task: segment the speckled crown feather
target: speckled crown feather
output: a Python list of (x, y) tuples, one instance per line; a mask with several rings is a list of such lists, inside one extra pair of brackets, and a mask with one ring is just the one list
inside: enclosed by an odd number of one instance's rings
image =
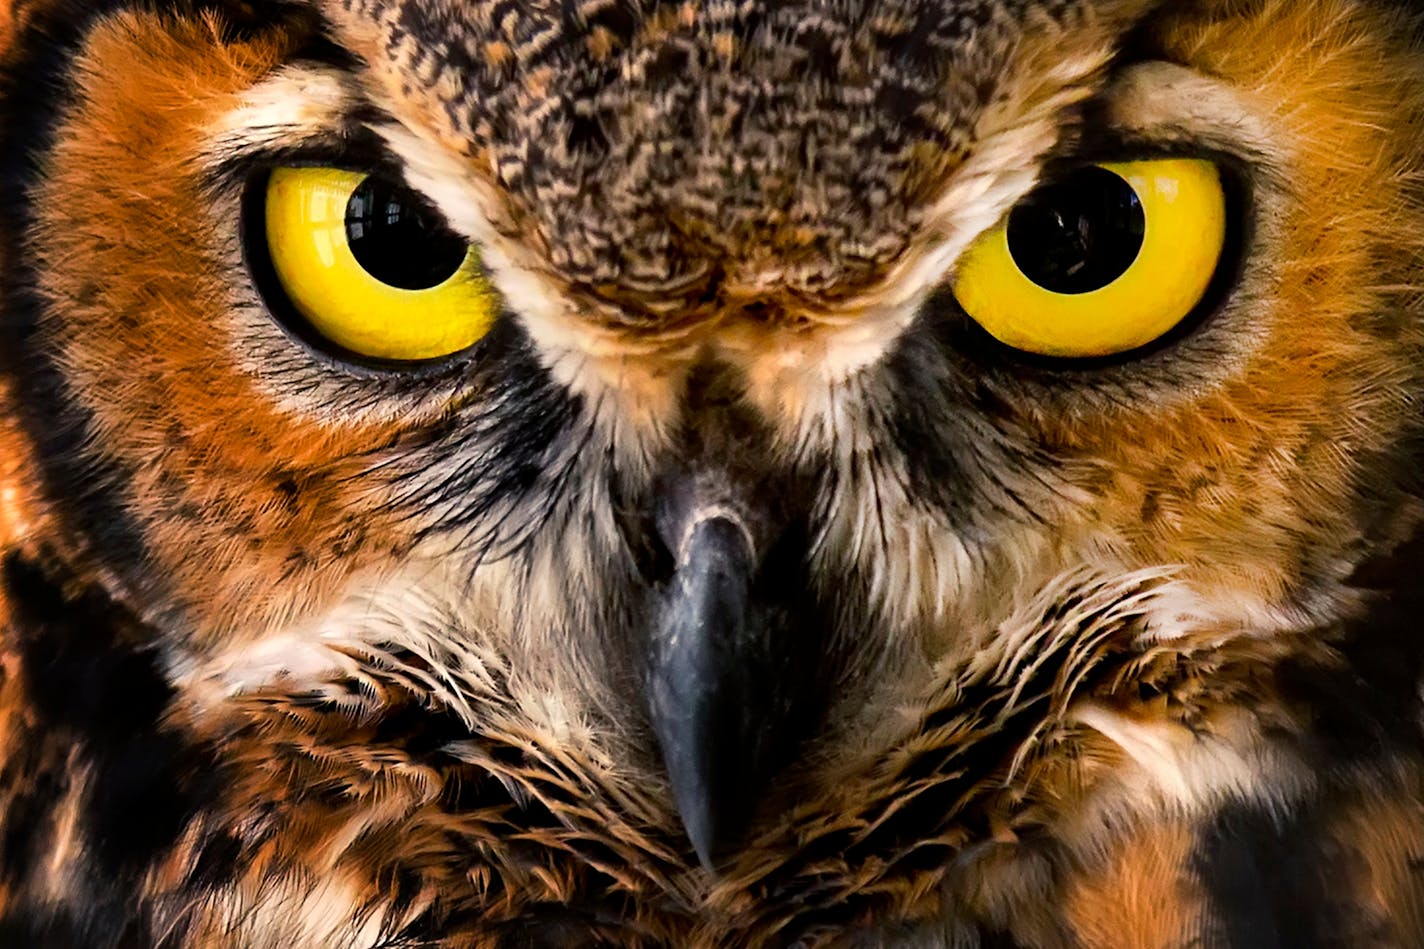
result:
[(785, 288), (799, 296), (835, 299), (874, 279), (911, 244), (927, 202), (974, 140), (976, 118), (998, 96), (1005, 65), (1029, 17), (1057, 29), (1092, 12), (1086, 3), (975, 0), (761, 4), (723, 0), (702, 4), (613, 0), (549, 3), (354, 0), (346, 5), (362, 22), (379, 24), (383, 56), (403, 77), (400, 94), (432, 104), (449, 124), (439, 132), (458, 142), (511, 198), (526, 221), (524, 237), (544, 246), (551, 267), (573, 282), (629, 302), (654, 293), (664, 303), (714, 295), (716, 285), (732, 296)]

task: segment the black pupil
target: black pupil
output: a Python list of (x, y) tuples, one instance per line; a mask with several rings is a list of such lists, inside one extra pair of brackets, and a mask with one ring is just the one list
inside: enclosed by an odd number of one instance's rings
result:
[(451, 232), (435, 214), (423, 206), (407, 189), (373, 176), (365, 179), (355, 190), (348, 203), (345, 218), (346, 233), (352, 253), (364, 269), (383, 283), (405, 290), (422, 290), (441, 285), (459, 270), (467, 254), (468, 242)]
[(1059, 294), (1080, 294), (1102, 289), (1119, 279), (1135, 262), (1144, 241), (1145, 215), (1138, 195), (1126, 180), (1105, 168), (1091, 166), (1078, 170), (1062, 181), (1038, 189), (1013, 210), (1008, 220), (1008, 242), (1010, 253), (1023, 274), (1040, 287)]

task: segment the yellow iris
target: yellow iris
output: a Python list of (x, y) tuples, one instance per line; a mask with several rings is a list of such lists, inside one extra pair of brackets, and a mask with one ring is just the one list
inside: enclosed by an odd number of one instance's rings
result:
[[(1092, 214), (1083, 214), (1072, 178), (1056, 192), (1045, 188), (1025, 200), (1050, 206), (1037, 208), (1037, 222), (1050, 221), (1055, 232), (1038, 241), (1014, 215), (979, 239), (963, 257), (953, 284), (961, 307), (997, 340), (1018, 350), (1053, 357), (1076, 358), (1110, 356), (1143, 347), (1169, 332), (1196, 308), (1212, 284), (1225, 243), (1227, 222), (1226, 200), (1219, 170), (1208, 160), (1170, 159), (1101, 164), (1093, 167), (1113, 173), (1136, 195), (1131, 209), (1141, 229), (1117, 235), (1119, 260), (1097, 269), (1101, 279), (1074, 288), (1071, 268), (1063, 264), (1065, 246), (1084, 256), (1077, 266), (1094, 267), (1092, 257), (1113, 241), (1112, 227), (1124, 230), (1119, 219), (1099, 218), (1094, 236)], [(1055, 194), (1067, 202), (1054, 209)], [(1076, 244), (1086, 234), (1092, 239)]]
[[(439, 358), (470, 347), (487, 333), (500, 310), (500, 299), (481, 266), (478, 250), (440, 228), (434, 233), (417, 198), (392, 184), (365, 203), (370, 214), (352, 226), (353, 197), (368, 181), (367, 175), (326, 167), (277, 168), (269, 177), (265, 199), (265, 235), (274, 272), (291, 304), (318, 334), (350, 353), (379, 360), (415, 361)], [(404, 282), (412, 286), (392, 285), (389, 274), (403, 268), (427, 279)], [(360, 260), (352, 242), (370, 233)]]

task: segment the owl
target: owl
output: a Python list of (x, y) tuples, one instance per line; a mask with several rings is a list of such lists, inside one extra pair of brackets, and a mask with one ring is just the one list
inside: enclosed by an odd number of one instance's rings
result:
[(0, 946), (46, 949), (663, 946), (1134, 949), (1424, 946), (1424, 15), (1406, 0), (6, 0), (0, 3)]

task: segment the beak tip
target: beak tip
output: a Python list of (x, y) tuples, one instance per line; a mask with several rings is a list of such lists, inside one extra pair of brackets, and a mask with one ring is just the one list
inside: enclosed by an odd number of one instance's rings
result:
[(694, 794), (676, 794), (679, 812), (681, 816), (684, 829), (703, 868), (712, 874), (717, 872), (718, 839), (715, 830), (714, 812), (705, 795)]
[(675, 802), (685, 832), (702, 867), (715, 875), (725, 865), (733, 847), (741, 841), (750, 823), (751, 811), (746, 793), (749, 787), (716, 787), (685, 770), (670, 768)]
[[(728, 744), (715, 738), (715, 725), (707, 719), (702, 718), (697, 724), (673, 730), (659, 729), (663, 761), (681, 823), (701, 865), (714, 874), (729, 845), (738, 841), (749, 820), (748, 793), (755, 785), (754, 762), (728, 754)], [(658, 719), (664, 725), (674, 716)]]

